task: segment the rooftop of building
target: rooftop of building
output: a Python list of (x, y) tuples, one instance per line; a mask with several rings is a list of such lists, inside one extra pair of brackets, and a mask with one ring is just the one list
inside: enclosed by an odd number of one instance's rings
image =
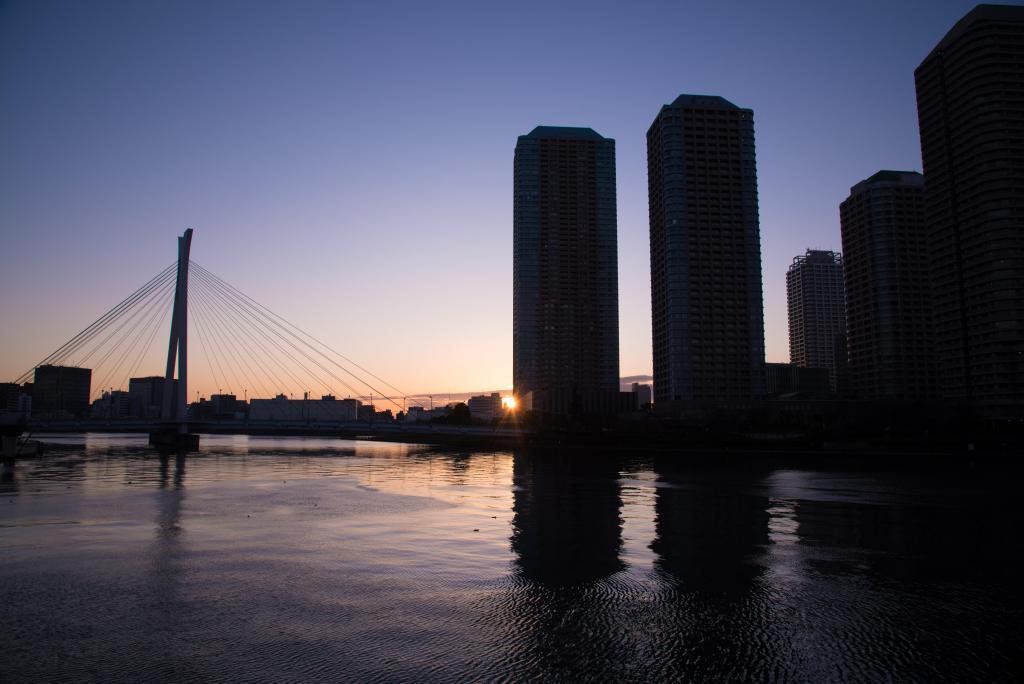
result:
[(668, 106), (677, 107), (684, 106), (708, 108), (735, 109), (740, 109), (738, 106), (720, 96), (712, 95), (690, 94), (681, 94)]
[(1005, 21), (1024, 22), (1024, 6), (993, 4), (979, 4), (962, 17), (947, 33), (927, 56), (922, 60), (923, 64), (954, 42), (976, 23), (986, 21)]
[(689, 94), (680, 94), (672, 103), (663, 105), (651, 126), (653, 128), (657, 123), (664, 112), (671, 109), (690, 108), (699, 109), (748, 112), (752, 115), (752, 110), (741, 108), (723, 97), (715, 95)]
[(922, 174), (916, 171), (881, 170), (868, 178), (863, 180), (851, 187), (850, 191), (851, 195), (855, 194), (864, 190), (871, 186), (882, 184), (895, 184), (909, 186), (919, 186), (923, 187), (924, 182), (924, 178)]
[(817, 264), (842, 265), (842, 258), (839, 252), (828, 250), (807, 249), (805, 254), (796, 256), (793, 260), (789, 270), (794, 270), (805, 264)]
[(585, 140), (607, 140), (608, 138), (603, 137), (591, 128), (587, 127), (578, 127), (546, 126), (542, 125), (535, 127), (529, 134), (519, 137), (529, 139), (562, 139)]

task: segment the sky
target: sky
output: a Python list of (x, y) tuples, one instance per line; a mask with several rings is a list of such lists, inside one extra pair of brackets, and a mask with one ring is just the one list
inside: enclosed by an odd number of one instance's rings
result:
[[(841, 250), (838, 208), (851, 186), (881, 169), (921, 170), (913, 70), (956, 21), (976, 3), (957, 0), (661, 2), (154, 2), (0, 2), (0, 381), (13, 380), (176, 259), (176, 236), (193, 227), (192, 259), (407, 393), (510, 389), (512, 369), (512, 164), (516, 138), (538, 125), (587, 126), (616, 140), (619, 250), (620, 374), (651, 373), (650, 289), (645, 134), (661, 106), (682, 93), (717, 94), (754, 112), (759, 190), (767, 361), (788, 361), (784, 277), (792, 258), (810, 248)], [(190, 362), (191, 385), (206, 394), (218, 388), (196, 360)], [(162, 374), (157, 344), (149, 373)]]

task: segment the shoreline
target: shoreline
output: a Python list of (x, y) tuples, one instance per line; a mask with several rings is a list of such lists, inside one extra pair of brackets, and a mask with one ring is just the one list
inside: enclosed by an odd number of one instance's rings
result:
[[(343, 429), (305, 426), (283, 429), (279, 427), (259, 429), (248, 426), (214, 429), (197, 430), (202, 448), (202, 436), (245, 435), (255, 437), (314, 437), (383, 443), (419, 444), (447, 449), (473, 449), (485, 451), (519, 449), (537, 452), (558, 452), (567, 456), (588, 453), (595, 456), (625, 455), (677, 460), (681, 463), (718, 463), (759, 462), (810, 464), (818, 466), (845, 463), (851, 465), (889, 466), (949, 463), (967, 464), (996, 463), (1024, 466), (1021, 450), (1012, 444), (990, 445), (981, 444), (975, 449), (954, 449), (937, 445), (881, 445), (864, 442), (786, 442), (781, 440), (751, 441), (723, 435), (721, 441), (687, 440), (687, 433), (637, 433), (626, 431), (609, 431), (602, 433), (498, 432), (477, 426), (447, 426), (426, 430), (400, 429), (374, 430), (371, 426)], [(129, 427), (118, 429), (113, 426), (41, 426), (25, 432), (26, 437), (47, 445), (46, 435), (97, 434), (148, 434), (147, 430)]]

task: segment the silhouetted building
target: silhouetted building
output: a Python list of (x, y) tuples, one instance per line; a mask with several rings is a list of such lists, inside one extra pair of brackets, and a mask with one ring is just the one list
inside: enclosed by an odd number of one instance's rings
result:
[(489, 421), (501, 415), (502, 409), (502, 401), (499, 393), (493, 393), (489, 395), (480, 395), (471, 397), (466, 401), (471, 415), (474, 420), (478, 420)]
[(664, 105), (647, 133), (650, 230), (654, 387), (655, 407), (669, 401), (701, 399), (746, 399), (764, 395), (764, 341), (760, 249), (753, 114), (717, 96), (680, 95), (671, 105)]
[(982, 416), (1018, 418), (1024, 413), (1024, 6), (979, 5), (958, 22), (916, 69), (915, 75), (925, 187), (925, 209), (930, 251), (934, 331), (940, 388), (945, 397), (971, 403)]
[[(199, 420), (240, 420), (246, 417), (248, 410), (248, 404), (244, 401), (238, 400), (235, 394), (212, 394), (209, 399), (203, 399), (190, 405), (190, 417)], [(304, 412), (303, 417), (311, 412)]]
[(18, 401), (22, 391), (21, 386), (15, 383), (0, 383), (0, 411), (16, 412), (18, 409)]
[(346, 420), (350, 420), (352, 415), (358, 418), (359, 410), (362, 405), (362, 402), (356, 399), (346, 398), (337, 401), (344, 407), (342, 410), (342, 414)]
[(31, 416), (32, 406), (32, 395), (23, 393), (19, 396), (17, 404), (16, 412), (21, 414), (27, 418)]
[[(362, 418), (361, 412), (364, 407), (355, 399), (336, 400), (332, 397), (317, 399), (306, 398), (300, 399), (290, 399), (283, 393), (272, 399), (249, 399), (249, 420), (254, 421), (293, 421), (316, 422), (334, 422), (351, 421)], [(372, 412), (372, 405), (368, 408)]]
[(424, 406), (413, 405), (415, 406), (409, 406), (404, 415), (404, 422), (410, 423), (427, 422), (431, 419), (431, 414)]
[(93, 402), (90, 408), (90, 417), (111, 420), (124, 419), (132, 416), (132, 404), (129, 392), (117, 390), (103, 392), (102, 396)]
[(73, 417), (78, 418), (87, 417), (90, 404), (89, 399), (91, 391), (91, 369), (65, 366), (45, 365), (35, 368), (32, 407), (32, 414), (37, 417)]
[(847, 310), (847, 338), (851, 392), (864, 399), (926, 399), (934, 396), (936, 384), (931, 325), (931, 301), (927, 234), (924, 217), (924, 178), (916, 172), (881, 171), (851, 188), (850, 196), (840, 204)]
[(809, 398), (826, 398), (831, 392), (831, 372), (826, 368), (801, 367), (794, 364), (780, 363), (766, 363), (766, 392), (769, 397), (797, 394)]
[(809, 249), (805, 254), (795, 257), (786, 274), (790, 360), (793, 365), (808, 368), (826, 368), (829, 372), (829, 383), (832, 393), (845, 388), (846, 314), (842, 257), (835, 252)]
[(652, 388), (650, 384), (643, 384), (634, 382), (632, 385), (632, 391), (636, 396), (636, 407), (642, 409), (646, 406), (651, 404), (653, 399)]
[(540, 126), (517, 140), (514, 165), (513, 392), (524, 408), (559, 414), (578, 413), (615, 413), (618, 401), (619, 379), (615, 142), (589, 129)]
[[(132, 405), (132, 414), (137, 417), (154, 419), (160, 417), (166, 379), (162, 376), (148, 376), (137, 378), (130, 378), (128, 392), (130, 396)], [(175, 391), (176, 395), (177, 380), (173, 380)]]

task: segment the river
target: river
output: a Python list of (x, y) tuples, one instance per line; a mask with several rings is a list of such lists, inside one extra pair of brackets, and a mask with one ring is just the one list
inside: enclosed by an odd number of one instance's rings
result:
[(138, 435), (36, 435), (50, 445), (45, 456), (4, 466), (0, 486), (0, 681), (21, 681), (722, 681), (1014, 681), (1024, 636), (1024, 608), (1018, 559), (1024, 556), (1017, 471), (995, 466), (944, 465), (787, 467), (757, 459), (662, 454), (530, 451), (462, 452), (426, 446), (329, 439), (204, 436), (200, 453), (159, 458)]

